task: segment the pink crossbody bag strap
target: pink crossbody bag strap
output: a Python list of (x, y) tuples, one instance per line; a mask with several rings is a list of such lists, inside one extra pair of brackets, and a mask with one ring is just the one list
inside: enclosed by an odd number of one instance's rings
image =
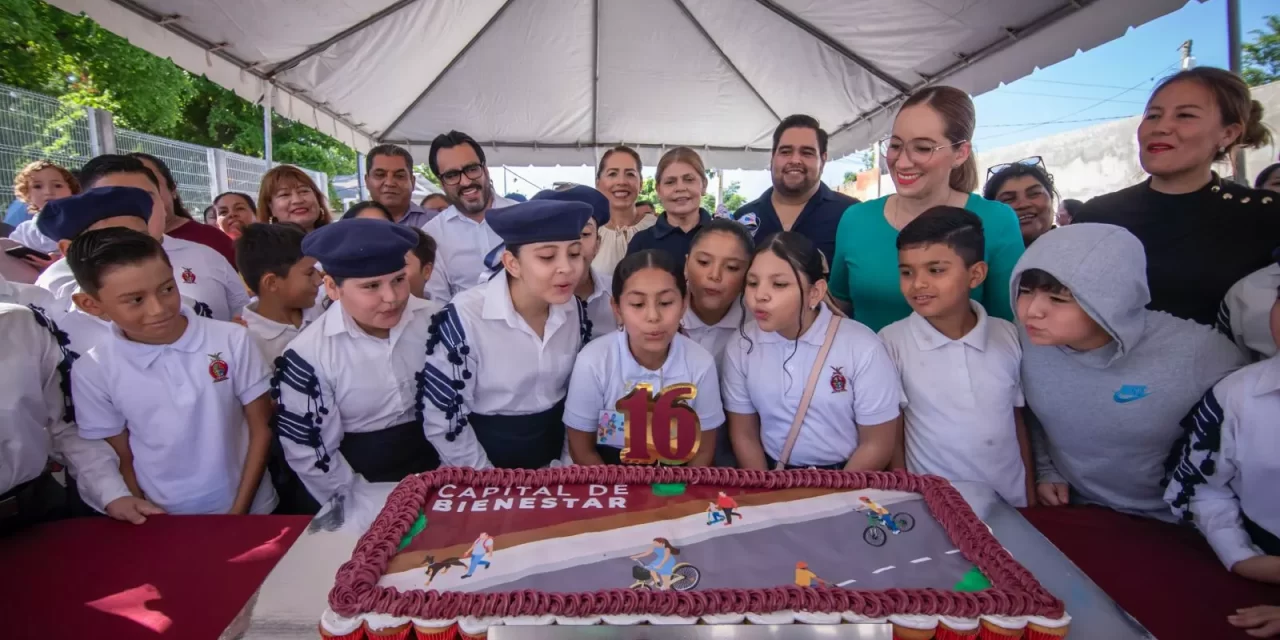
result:
[(783, 449), (777, 463), (776, 469), (782, 470), (788, 462), (799, 434), (821, 373), (839, 327), (841, 318), (833, 315), (830, 320), (823, 343), (817, 355)]

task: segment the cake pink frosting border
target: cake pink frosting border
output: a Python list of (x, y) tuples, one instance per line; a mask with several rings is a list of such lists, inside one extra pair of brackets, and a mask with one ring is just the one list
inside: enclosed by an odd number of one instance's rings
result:
[[(405, 478), (394, 490), (373, 525), (359, 540), (350, 560), (340, 567), (328, 602), (333, 611), (348, 618), (370, 613), (430, 619), (447, 619), (551, 615), (570, 617), (622, 615), (695, 616), (734, 613), (764, 613), (787, 610), (819, 612), (852, 612), (873, 618), (899, 614), (931, 615), (975, 618), (981, 615), (1063, 617), (1065, 607), (1002, 547), (961, 496), (944, 478), (908, 474), (829, 471), (811, 469), (767, 472), (710, 467), (574, 466), (539, 470), (477, 470), (466, 468), (446, 468)], [(921, 494), (930, 510), (957, 548), (987, 576), (993, 588), (978, 592), (966, 593), (929, 589), (852, 590), (835, 587), (802, 587), (791, 585), (760, 589), (721, 589), (681, 592), (619, 589), (573, 593), (552, 593), (530, 590), (490, 593), (441, 592), (434, 590), (405, 592), (377, 585), (404, 535), (409, 531), (433, 489), (446, 484), (499, 487), (586, 484), (648, 484), (679, 483), (770, 489), (813, 488), (894, 490)]]

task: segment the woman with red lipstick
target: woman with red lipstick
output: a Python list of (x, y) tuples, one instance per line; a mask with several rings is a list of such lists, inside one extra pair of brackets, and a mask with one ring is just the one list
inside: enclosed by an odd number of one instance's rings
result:
[(888, 468), (901, 430), (899, 402), (903, 394), (897, 369), (880, 339), (862, 323), (840, 316), (831, 308), (821, 254), (807, 238), (795, 232), (782, 232), (769, 237), (755, 251), (747, 276), (744, 299), (756, 322), (726, 348), (721, 388), (734, 453), (741, 468), (758, 470), (813, 467), (836, 470), (877, 471)]
[(920, 90), (908, 98), (894, 120), (892, 135), (882, 143), (882, 151), (897, 191), (893, 195), (851, 206), (842, 218), (837, 232), (835, 256), (831, 266), (831, 290), (834, 297), (852, 310), (853, 317), (876, 331), (911, 314), (912, 310), (900, 293), (896, 240), (899, 230), (925, 211), (940, 205), (956, 206), (973, 212), (982, 220), (990, 275), (988, 282), (972, 291), (972, 298), (982, 303), (991, 316), (1011, 320), (1013, 315), (1008, 292), (1005, 285), (1025, 247), (1017, 215), (1007, 205), (985, 199), (973, 193), (978, 185), (977, 168), (970, 143), (975, 126), (975, 108), (969, 96), (955, 87), (935, 86)]
[(426, 366), (418, 382), (432, 405), (422, 415), (427, 437), (443, 436), (449, 443), (459, 439), (480, 443), (456, 458), (441, 450), (441, 462), (447, 466), (538, 469), (562, 457), (565, 446), (564, 401), (577, 354), (592, 334), (586, 304), (573, 294), (586, 267), (580, 238), (594, 207), (583, 202), (536, 199), (489, 211), (484, 220), (503, 242), (491, 255), (500, 258), (501, 266), (488, 281), (459, 293), (432, 320), (426, 345)]
[(296, 167), (289, 165), (280, 165), (267, 172), (262, 179), (258, 199), (257, 221), (262, 223), (291, 222), (297, 224), (309, 233), (332, 221), (324, 195), (308, 175)]
[(640, 214), (636, 203), (642, 181), (642, 164), (639, 154), (631, 147), (620, 145), (610, 149), (603, 154), (597, 169), (596, 189), (609, 199), (609, 219), (599, 226), (599, 249), (590, 265), (606, 276), (612, 273), (618, 262), (626, 255), (628, 244), (637, 233), (654, 225), (657, 220), (656, 216)]
[[(715, 359), (707, 350), (679, 332), (687, 287), (679, 263), (666, 252), (647, 250), (626, 256), (616, 267), (612, 280), (614, 313), (622, 320), (623, 330), (588, 344), (578, 357), (570, 381), (564, 412), (569, 450), (574, 463), (582, 465), (661, 461), (668, 464), (711, 465), (716, 449), (717, 434), (724, 421)], [(678, 398), (693, 411), (680, 413), (689, 424), (671, 434), (656, 434), (652, 429), (663, 406), (673, 406)], [(683, 458), (666, 459), (647, 444), (664, 440), (684, 441)], [(646, 420), (643, 439), (635, 428), (636, 420)], [(643, 395), (640, 416), (634, 410), (637, 393)], [(681, 398), (678, 387), (688, 388)]]
[(1280, 243), (1280, 196), (1219, 178), (1212, 167), (1240, 147), (1255, 148), (1271, 143), (1271, 135), (1262, 123), (1263, 110), (1241, 78), (1223, 69), (1199, 67), (1179, 72), (1161, 82), (1149, 100), (1137, 132), (1141, 165), (1151, 177), (1143, 183), (1089, 200), (1075, 218), (1075, 222), (1101, 222), (1122, 226), (1139, 238), (1145, 248), (1152, 308), (1212, 326), (1224, 295), (1236, 281), (1271, 262), (1271, 253)]

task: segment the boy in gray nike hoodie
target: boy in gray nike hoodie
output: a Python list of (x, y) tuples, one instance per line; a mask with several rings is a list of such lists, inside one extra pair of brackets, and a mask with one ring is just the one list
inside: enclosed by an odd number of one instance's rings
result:
[(1090, 503), (1173, 522), (1161, 488), (1167, 461), (1184, 430), (1179, 424), (1207, 390), (1247, 361), (1235, 344), (1212, 328), (1146, 308), (1150, 301), (1144, 247), (1136, 237), (1117, 225), (1082, 223), (1052, 230), (1030, 245), (1015, 267), (1010, 283), (1023, 351), (1021, 368), (1025, 398), (1036, 419), (1030, 424), (1036, 460), (1037, 495), (1041, 504)]

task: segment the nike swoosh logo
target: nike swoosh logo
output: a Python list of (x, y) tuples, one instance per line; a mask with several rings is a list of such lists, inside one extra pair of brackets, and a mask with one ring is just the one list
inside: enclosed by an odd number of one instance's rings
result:
[(1135, 394), (1116, 392), (1113, 396), (1114, 402), (1123, 404), (1128, 403), (1142, 399), (1150, 395), (1145, 393)]

